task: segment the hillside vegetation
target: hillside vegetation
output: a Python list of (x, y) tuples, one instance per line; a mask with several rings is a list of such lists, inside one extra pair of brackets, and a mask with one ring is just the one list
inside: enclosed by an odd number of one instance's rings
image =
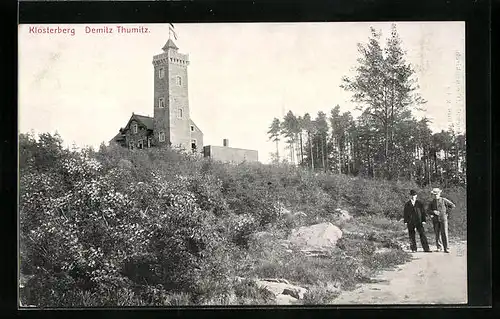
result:
[[(429, 189), (420, 189), (413, 183), (363, 179), (340, 174), (311, 173), (303, 168), (287, 165), (264, 165), (259, 163), (232, 165), (219, 163), (166, 149), (131, 150), (102, 146), (97, 152), (89, 149), (79, 151), (62, 148), (62, 141), (57, 135), (43, 134), (37, 138), (22, 133), (19, 138), (20, 154), (20, 248), (21, 276), (24, 282), (21, 297), (23, 304), (45, 307), (94, 306), (142, 306), (276, 304), (276, 296), (256, 284), (260, 278), (279, 278), (306, 288), (307, 292), (299, 302), (308, 304), (327, 303), (342, 289), (352, 289), (356, 284), (369, 280), (373, 272), (408, 261), (410, 257), (397, 242), (407, 240), (402, 220), (402, 208), (410, 189), (417, 189), (424, 199), (428, 198)], [(280, 244), (295, 228), (328, 221), (341, 228), (344, 234), (327, 256), (311, 257)], [(466, 238), (466, 197), (464, 188), (445, 189), (443, 195), (458, 204), (450, 219), (450, 235)], [(346, 210), (354, 217), (349, 220), (341, 219), (336, 209)]]

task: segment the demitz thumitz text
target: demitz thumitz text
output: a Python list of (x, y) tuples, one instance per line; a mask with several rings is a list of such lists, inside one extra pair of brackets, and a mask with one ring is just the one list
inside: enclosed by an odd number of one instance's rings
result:
[[(134, 27), (122, 26), (118, 25), (116, 26), (109, 26), (95, 27), (85, 26), (82, 31), (86, 34), (112, 34), (116, 33), (121, 34), (150, 33), (150, 29), (144, 26)], [(39, 26), (41, 27), (33, 26), (29, 26), (29, 34), (68, 34), (72, 36), (76, 34), (75, 28), (67, 27), (59, 27)]]

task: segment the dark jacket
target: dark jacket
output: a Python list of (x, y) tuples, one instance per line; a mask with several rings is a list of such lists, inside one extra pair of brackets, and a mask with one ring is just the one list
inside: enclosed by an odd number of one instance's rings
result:
[(424, 205), (421, 201), (417, 200), (416, 201), (414, 207), (412, 204), (410, 199), (409, 201), (407, 201), (404, 207), (404, 222), (409, 224), (416, 225), (421, 224), (421, 223), (426, 221), (426, 214)]

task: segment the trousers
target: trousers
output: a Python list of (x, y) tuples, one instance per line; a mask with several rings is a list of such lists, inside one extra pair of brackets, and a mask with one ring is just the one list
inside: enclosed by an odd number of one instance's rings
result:
[(444, 249), (444, 250), (448, 250), (448, 221), (447, 214), (443, 214), (442, 216), (436, 217), (433, 218), (433, 225), (435, 236), (436, 245), (437, 249), (445, 248)]
[(424, 251), (429, 251), (429, 247), (426, 235), (425, 236), (425, 231), (422, 224), (420, 223), (416, 224), (408, 223), (408, 231), (410, 242), (410, 247), (412, 251), (416, 251), (417, 250), (416, 239), (416, 233), (415, 231), (416, 229), (419, 235), (421, 244)]

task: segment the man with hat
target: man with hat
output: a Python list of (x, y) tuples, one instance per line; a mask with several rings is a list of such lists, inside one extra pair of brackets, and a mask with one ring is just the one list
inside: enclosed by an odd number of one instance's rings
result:
[(423, 225), (425, 224), (426, 220), (426, 215), (424, 206), (422, 202), (417, 199), (417, 194), (415, 190), (410, 190), (410, 200), (405, 204), (404, 209), (404, 222), (407, 227), (410, 241), (410, 247), (412, 252), (416, 252), (417, 248), (415, 234), (415, 229), (418, 231), (422, 247), (425, 252), (431, 252), (428, 243)]
[(438, 188), (434, 188), (431, 192), (434, 198), (431, 202), (429, 206), (429, 210), (431, 214), (432, 218), (435, 236), (437, 251), (441, 251), (441, 246), (443, 247), (445, 253), (449, 253), (448, 238), (448, 216), (451, 209), (455, 208), (455, 204), (449, 200), (441, 196), (442, 191)]

